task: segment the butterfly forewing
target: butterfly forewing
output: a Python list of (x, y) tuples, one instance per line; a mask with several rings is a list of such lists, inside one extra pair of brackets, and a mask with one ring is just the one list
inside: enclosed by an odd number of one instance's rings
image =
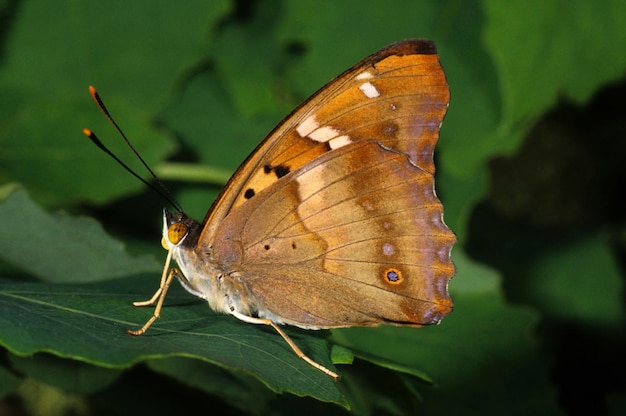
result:
[(429, 172), (434, 173), (433, 154), (439, 131), (449, 100), (448, 86), (433, 43), (425, 40), (407, 40), (392, 45), (365, 59), (330, 82), (288, 116), (257, 148), (237, 171), (204, 221), (206, 226), (201, 239), (211, 240), (220, 219), (255, 195), (259, 193), (288, 173), (306, 165), (320, 156), (352, 142), (375, 139), (386, 147), (405, 153), (416, 165)]
[(307, 328), (321, 328), (388, 323), (404, 325), (423, 325), (436, 323), (453, 308), (446, 286), (455, 271), (449, 253), (456, 238), (442, 221), (443, 208), (434, 191), (433, 153), (449, 98), (448, 87), (432, 43), (413, 39), (393, 45), (366, 59), (332, 81), (281, 123), (239, 169), (206, 219), (198, 250), (212, 248), (213, 260), (250, 300), (250, 312), (273, 320)]

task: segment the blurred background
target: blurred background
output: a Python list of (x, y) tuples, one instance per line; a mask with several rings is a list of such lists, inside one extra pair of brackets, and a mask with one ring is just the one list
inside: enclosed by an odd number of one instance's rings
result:
[[(59, 0), (55, 2), (0, 0), (0, 347), (0, 415), (172, 413), (184, 405), (225, 414), (345, 414), (349, 407), (354, 414), (626, 414), (626, 375), (624, 307), (626, 152), (626, 3), (620, 0), (586, 1), (376, 1), (117, 1)], [(436, 152), (437, 190), (445, 205), (445, 221), (460, 239), (452, 252), (458, 271), (450, 286), (456, 310), (437, 327), (410, 331), (400, 328), (352, 329), (311, 335), (296, 331), (296, 337), (328, 357), (327, 337), (336, 357), (351, 350), (355, 364), (338, 366), (344, 378), (337, 384), (311, 376), (297, 379), (256, 361), (240, 366), (225, 350), (203, 361), (203, 344), (183, 333), (179, 344), (131, 352), (123, 335), (97, 337), (115, 316), (117, 329), (139, 324), (151, 311), (136, 317), (128, 302), (149, 297), (156, 287), (164, 254), (159, 245), (163, 200), (118, 166), (80, 133), (87, 126), (135, 170), (145, 172), (92, 102), (86, 87), (94, 84), (135, 147), (171, 189), (188, 214), (200, 220), (231, 173), (274, 126), (300, 102), (349, 66), (396, 40), (418, 37), (434, 40), (451, 89), (451, 101)], [(195, 304), (166, 310), (181, 322), (209, 307)], [(227, 319), (216, 333), (267, 333)], [(78, 311), (92, 294), (91, 315), (80, 321)], [(180, 305), (195, 302), (182, 292), (173, 293)], [(95, 351), (85, 351), (86, 337)]]

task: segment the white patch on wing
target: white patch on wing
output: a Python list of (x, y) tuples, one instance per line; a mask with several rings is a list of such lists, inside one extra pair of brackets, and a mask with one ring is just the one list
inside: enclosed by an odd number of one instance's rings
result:
[(309, 133), (308, 137), (315, 141), (320, 142), (326, 142), (336, 137), (340, 133), (333, 128), (329, 126), (323, 126)]
[(350, 137), (346, 135), (342, 135), (334, 138), (328, 141), (328, 144), (331, 149), (337, 149), (351, 143), (351, 141)]
[(366, 71), (360, 74), (355, 77), (356, 80), (364, 80), (372, 78), (373, 76), (370, 72)]
[(395, 247), (390, 243), (385, 243), (383, 246), (382, 250), (384, 255), (389, 256), (391, 256), (395, 254)]
[(380, 94), (380, 93), (372, 83), (368, 82), (359, 86), (359, 89), (363, 92), (366, 97), (371, 98), (375, 98), (381, 95)]
[(315, 117), (315, 115), (310, 115), (300, 123), (296, 129), (297, 133), (302, 137), (306, 137), (314, 141), (321, 143), (329, 142), (329, 146), (332, 150), (346, 145), (351, 142), (349, 136), (344, 135), (340, 137), (340, 132), (336, 129), (330, 126), (320, 126)]
[(315, 130), (318, 129), (319, 125), (315, 119), (315, 115), (312, 115), (303, 120), (296, 129), (297, 133), (302, 137), (305, 137)]

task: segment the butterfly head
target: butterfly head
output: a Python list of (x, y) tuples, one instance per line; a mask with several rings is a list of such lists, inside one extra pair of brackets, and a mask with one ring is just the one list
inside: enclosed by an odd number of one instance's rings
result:
[(164, 207), (163, 214), (163, 229), (162, 246), (168, 251), (176, 247), (189, 244), (193, 238), (194, 233), (198, 227), (197, 222), (188, 217), (183, 212), (177, 212), (171, 213)]

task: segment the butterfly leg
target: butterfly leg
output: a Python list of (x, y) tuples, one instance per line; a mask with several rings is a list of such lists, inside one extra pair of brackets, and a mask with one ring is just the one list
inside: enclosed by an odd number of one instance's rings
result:
[(139, 307), (144, 306), (149, 306), (154, 304), (161, 295), (167, 279), (169, 277), (171, 281), (171, 276), (168, 276), (169, 266), (171, 261), (172, 253), (173, 252), (169, 251), (167, 256), (161, 278), (160, 285), (156, 292), (154, 294), (150, 300), (133, 302), (133, 306)]
[(300, 358), (313, 367), (321, 371), (334, 379), (335, 381), (339, 379), (339, 375), (308, 357), (282, 329), (274, 322), (268, 319), (250, 317), (239, 313), (233, 310), (232, 314), (239, 319), (245, 322), (256, 324), (261, 324), (268, 325), (274, 328), (288, 344), (296, 354)]
[(176, 268), (169, 269), (169, 265), (171, 260), (171, 250), (167, 257), (161, 279), (160, 286), (152, 297), (152, 298), (146, 301), (133, 302), (133, 306), (149, 306), (157, 302), (153, 315), (139, 330), (127, 330), (126, 333), (133, 335), (143, 335), (155, 320), (159, 318), (161, 309), (168, 289), (175, 275), (181, 275)]

